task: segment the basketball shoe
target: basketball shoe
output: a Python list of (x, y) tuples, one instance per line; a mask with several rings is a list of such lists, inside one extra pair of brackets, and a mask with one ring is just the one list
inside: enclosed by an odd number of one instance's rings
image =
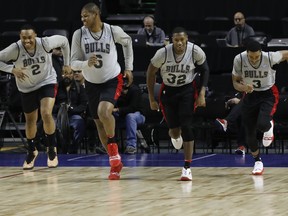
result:
[(30, 170), (34, 168), (34, 163), (38, 155), (38, 151), (35, 147), (33, 151), (33, 149), (31, 149), (27, 151), (27, 155), (23, 165), (23, 170)]
[(182, 172), (180, 180), (183, 181), (191, 181), (192, 179), (192, 173), (190, 168), (187, 168), (187, 169), (183, 167), (182, 170)]
[(115, 167), (111, 167), (110, 171), (110, 175), (108, 177), (109, 180), (119, 180), (120, 178), (120, 173), (123, 167), (123, 165), (121, 161), (119, 165)]
[(263, 138), (262, 142), (264, 147), (266, 147), (270, 146), (274, 139), (273, 128), (274, 130), (274, 122), (272, 119), (270, 122), (271, 126), (269, 130), (266, 132), (264, 132), (263, 137)]
[(47, 166), (50, 168), (56, 168), (58, 165), (58, 160), (57, 151), (56, 147), (48, 147), (47, 150), (48, 157), (47, 160)]
[(216, 122), (221, 125), (222, 128), (224, 132), (226, 132), (228, 123), (227, 124), (227, 120), (218, 118), (216, 118)]
[(235, 151), (235, 153), (241, 155), (245, 155), (245, 147), (243, 146), (239, 146)]
[(111, 167), (118, 167), (120, 165), (121, 161), (121, 157), (118, 152), (118, 147), (117, 143), (110, 143), (108, 144), (107, 145), (107, 149), (109, 157), (109, 162)]
[(254, 167), (253, 171), (252, 172), (253, 175), (262, 175), (262, 174), (264, 170), (263, 164), (262, 161), (256, 161)]
[(175, 139), (171, 138), (171, 141), (175, 149), (179, 149), (177, 150), (181, 149), (181, 148), (183, 144), (183, 140), (181, 135), (179, 138)]

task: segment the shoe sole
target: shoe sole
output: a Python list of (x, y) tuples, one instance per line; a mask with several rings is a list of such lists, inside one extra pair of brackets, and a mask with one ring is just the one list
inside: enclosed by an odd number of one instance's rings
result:
[(120, 178), (120, 173), (123, 167), (123, 163), (120, 163), (119, 167), (120, 166), (121, 166), (119, 171), (117, 173), (119, 174), (117, 175), (109, 173), (111, 174), (108, 176), (109, 181), (110, 180), (119, 180)]
[(23, 166), (23, 170), (32, 170), (34, 168), (35, 162), (38, 156), (38, 152), (34, 159), (34, 163), (33, 167), (29, 168), (24, 168)]
[(264, 171), (264, 170), (263, 168), (262, 172), (258, 172), (254, 173), (252, 171), (252, 175), (262, 175)]
[(180, 181), (191, 181), (193, 180), (187, 177), (182, 177), (181, 176)]

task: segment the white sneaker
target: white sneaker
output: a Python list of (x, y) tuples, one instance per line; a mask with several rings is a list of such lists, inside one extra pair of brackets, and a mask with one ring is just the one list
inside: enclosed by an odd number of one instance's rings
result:
[(253, 175), (262, 175), (262, 174), (264, 170), (263, 163), (260, 161), (256, 161), (254, 167), (253, 171), (252, 172)]
[(47, 156), (48, 154), (47, 162), (47, 166), (50, 168), (56, 168), (58, 166), (58, 162), (57, 151), (56, 147), (52, 148), (47, 148)]
[(274, 130), (274, 121), (272, 120), (270, 121), (271, 125), (270, 129), (266, 132), (264, 132), (262, 142), (264, 147), (266, 147), (270, 146), (274, 139), (273, 128)]
[(183, 167), (182, 170), (182, 172), (180, 180), (183, 181), (191, 181), (192, 179), (192, 173), (190, 168), (186, 169)]
[(29, 170), (34, 168), (34, 163), (38, 155), (38, 152), (36, 148), (34, 151), (28, 151), (27, 154), (26, 158), (23, 165), (23, 170)]
[(171, 138), (171, 141), (175, 149), (179, 149), (177, 150), (181, 149), (181, 148), (183, 144), (183, 140), (181, 134), (180, 137), (176, 139)]

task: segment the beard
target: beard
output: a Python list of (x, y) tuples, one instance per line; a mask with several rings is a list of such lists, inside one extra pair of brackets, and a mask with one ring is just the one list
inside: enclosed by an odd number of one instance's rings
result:
[(63, 80), (64, 86), (68, 86), (72, 83), (72, 79), (71, 79), (67, 77), (66, 76)]

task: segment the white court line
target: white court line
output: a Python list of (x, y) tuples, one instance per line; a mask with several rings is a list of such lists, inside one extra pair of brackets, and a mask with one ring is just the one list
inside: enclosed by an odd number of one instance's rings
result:
[[(87, 158), (99, 155), (100, 154), (94, 154), (90, 155), (84, 156), (72, 158), (67, 160), (68, 161), (73, 161), (75, 160)], [(216, 154), (212, 154), (210, 155), (209, 155), (193, 159), (193, 161), (198, 160), (204, 159), (210, 157), (216, 156)], [(167, 161), (165, 160), (156, 160), (159, 161)], [(148, 161), (153, 161), (151, 160), (145, 160)], [(142, 160), (138, 160), (136, 161), (140, 161)]]
[(192, 159), (192, 161), (204, 159), (209, 157), (216, 156), (216, 154), (213, 154), (209, 155), (201, 157), (194, 159)]
[(100, 154), (94, 154), (90, 155), (84, 156), (72, 158), (67, 160), (68, 161), (72, 161), (80, 159), (92, 157)]

